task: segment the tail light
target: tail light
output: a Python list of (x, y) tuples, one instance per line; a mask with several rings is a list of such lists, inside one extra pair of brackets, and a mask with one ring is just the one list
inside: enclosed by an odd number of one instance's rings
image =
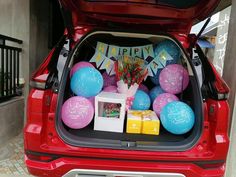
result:
[(55, 48), (53, 48), (49, 54), (45, 59), (44, 61), (39, 67), (33, 75), (30, 82), (30, 85), (35, 88), (40, 89), (46, 89), (47, 86), (46, 85), (47, 80), (49, 75), (49, 71), (48, 67), (52, 57), (53, 57), (55, 50)]
[(220, 100), (227, 100), (229, 98), (229, 94), (230, 90), (228, 86), (218, 73), (215, 68), (212, 64), (210, 64), (213, 72), (214, 72), (215, 77), (215, 81), (213, 81), (213, 82), (209, 84), (209, 87), (211, 94), (215, 99)]

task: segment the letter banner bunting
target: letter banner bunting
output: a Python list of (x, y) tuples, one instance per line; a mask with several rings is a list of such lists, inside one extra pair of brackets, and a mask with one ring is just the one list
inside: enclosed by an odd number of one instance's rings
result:
[(166, 62), (174, 59), (168, 54), (169, 53), (165, 50), (162, 50), (157, 57), (158, 59), (156, 60), (159, 60), (164, 67), (166, 66)]
[(145, 45), (147, 46), (143, 46), (143, 58), (146, 59), (150, 56), (154, 58), (154, 54), (153, 45)]
[(99, 67), (106, 58), (107, 48), (108, 50), (108, 45), (104, 43), (100, 42), (97, 42), (96, 50), (94, 55), (91, 59), (90, 62), (95, 62), (97, 67), (98, 69)]
[(114, 66), (114, 61), (106, 57), (106, 58), (102, 64), (100, 68), (101, 69), (105, 69), (108, 75), (110, 75), (110, 73), (112, 70)]
[(120, 48), (117, 46), (113, 45), (109, 45), (108, 54), (108, 58), (110, 58), (114, 57), (114, 58), (119, 55)]
[(155, 57), (154, 51), (153, 49), (153, 45), (138, 46), (130, 47), (121, 47), (113, 45), (109, 45), (101, 42), (97, 42), (97, 46), (96, 47), (94, 56), (91, 58), (90, 62), (95, 62), (98, 69), (105, 69), (108, 75), (115, 75), (114, 66), (115, 61), (119, 55), (122, 56), (130, 56), (136, 58), (144, 59), (148, 64), (147, 67), (148, 71), (148, 75), (151, 76), (155, 75), (159, 69), (163, 68), (168, 60), (173, 60), (173, 58), (169, 55), (167, 51), (163, 50), (159, 55)]

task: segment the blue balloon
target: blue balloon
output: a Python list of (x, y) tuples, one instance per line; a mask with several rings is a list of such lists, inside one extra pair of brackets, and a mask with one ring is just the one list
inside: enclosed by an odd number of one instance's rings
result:
[(150, 108), (151, 102), (150, 98), (149, 98), (148, 94), (141, 90), (138, 90), (135, 95), (135, 96), (132, 107), (133, 110), (148, 110)]
[[(177, 64), (179, 59), (180, 59), (181, 52), (180, 49), (173, 41), (169, 40), (164, 40), (158, 44), (154, 50), (155, 57), (159, 55), (160, 53), (164, 51), (168, 53), (172, 58), (172, 60), (167, 60), (165, 66), (162, 67), (164, 67), (170, 64)], [(162, 70), (163, 69), (158, 69), (157, 73), (156, 74), (155, 72), (153, 77), (151, 77), (151, 81), (156, 85), (159, 85), (159, 76)]]
[(159, 83), (159, 77), (162, 70), (163, 69), (159, 69), (156, 74), (152, 77), (150, 77), (151, 80), (153, 84), (157, 85), (161, 85)]
[(85, 67), (80, 69), (74, 73), (71, 79), (70, 86), (73, 93), (79, 96), (82, 96), (87, 98), (95, 96), (102, 90), (103, 86), (103, 78), (99, 71), (94, 68), (89, 67)]
[(168, 60), (166, 63), (166, 65), (172, 64), (176, 64), (180, 58), (180, 56), (181, 52), (179, 47), (174, 42), (170, 40), (165, 40), (161, 42), (160, 42), (156, 47), (154, 51), (156, 57), (157, 56), (162, 52), (165, 51), (174, 59), (172, 60)]
[(149, 91), (149, 96), (150, 96), (152, 103), (154, 101), (156, 97), (163, 93), (165, 93), (165, 91), (159, 86), (155, 86), (157, 87), (152, 88), (150, 92)]
[(162, 110), (160, 116), (161, 122), (164, 128), (168, 131), (172, 133), (177, 135), (184, 134), (191, 130), (194, 125), (195, 121), (195, 116), (193, 110), (186, 104), (182, 102), (178, 101), (174, 101), (167, 104)]

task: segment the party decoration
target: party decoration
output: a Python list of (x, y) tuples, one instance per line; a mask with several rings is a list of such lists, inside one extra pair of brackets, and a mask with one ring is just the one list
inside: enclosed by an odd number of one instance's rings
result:
[(122, 56), (126, 56), (134, 58), (138, 58), (146, 61), (148, 65), (147, 67), (148, 73), (149, 76), (153, 76), (153, 74), (155, 75), (158, 69), (163, 67), (158, 58), (159, 57), (155, 57), (153, 46), (152, 44), (141, 46), (128, 47), (122, 46), (109, 45), (101, 42), (97, 42), (97, 46), (96, 47), (94, 56), (91, 58), (90, 62), (95, 62), (98, 69), (103, 70), (101, 69), (106, 69), (107, 74), (111, 75), (115, 74), (114, 64), (117, 59), (117, 56), (121, 55)]
[(95, 99), (95, 113), (94, 130), (104, 131), (113, 132), (118, 132), (122, 133), (123, 131), (125, 115), (125, 113), (126, 95), (121, 94), (117, 93), (102, 92), (96, 96)]
[(155, 99), (153, 103), (153, 109), (158, 116), (160, 116), (160, 114), (164, 106), (169, 103), (174, 101), (178, 101), (179, 100), (178, 97), (175, 96), (175, 95), (168, 93), (163, 93), (161, 94), (157, 97)]
[(150, 96), (152, 102), (154, 102), (154, 101), (156, 98), (157, 97), (161, 94), (166, 92), (164, 91), (163, 90), (160, 86), (155, 86), (157, 87), (152, 88), (149, 93), (149, 97)]
[(180, 58), (180, 56), (181, 52), (179, 48), (176, 44), (176, 43), (170, 40), (165, 40), (161, 42), (160, 42), (155, 49), (155, 56), (157, 56), (158, 60), (161, 62), (164, 67), (169, 64), (176, 64)]
[(148, 110), (150, 108), (151, 102), (150, 98), (149, 98), (148, 94), (147, 94), (144, 92), (140, 90), (138, 90), (135, 95), (134, 98), (132, 106), (133, 111), (134, 110)]
[(120, 47), (120, 55), (125, 56), (130, 56), (131, 54), (131, 48), (129, 47)]
[(131, 50), (132, 57), (142, 58), (142, 47), (132, 47)]
[(157, 57), (155, 58), (153, 58), (155, 59), (151, 61), (148, 66), (149, 74), (149, 76), (154, 77), (159, 73), (160, 73), (160, 72), (163, 67), (163, 66), (160, 62)]
[(116, 79), (116, 76), (114, 75), (112, 76), (108, 75), (105, 71), (102, 75), (104, 82), (104, 87), (111, 86), (116, 86), (116, 81), (117, 83)]
[(147, 88), (148, 87), (143, 84), (141, 84), (141, 86), (140, 84), (138, 89), (144, 91), (145, 93), (149, 93), (149, 89)]
[(189, 75), (187, 70), (182, 66), (178, 64), (171, 64), (173, 65), (169, 65), (162, 70), (160, 74), (159, 79), (160, 85), (163, 90), (169, 93), (176, 94), (178, 94), (185, 90), (187, 88), (189, 81)]
[(110, 58), (110, 59), (119, 55), (120, 48), (117, 46), (113, 45), (109, 45), (108, 50), (108, 58)]
[(103, 43), (101, 42), (97, 42), (97, 44), (94, 56), (91, 58), (90, 62), (95, 62), (97, 67), (98, 68), (99, 68), (103, 61), (107, 58), (106, 55), (108, 47), (108, 44)]
[(72, 68), (70, 72), (70, 76), (71, 78), (73, 74), (80, 69), (85, 67), (89, 67), (94, 68), (94, 67), (91, 63), (83, 61), (76, 63)]
[(108, 86), (103, 89), (104, 92), (107, 92), (118, 93), (117, 87), (115, 86), (111, 86), (113, 85), (109, 86)]
[(147, 59), (150, 55), (150, 57), (154, 58), (154, 54), (153, 45), (147, 45), (143, 47), (143, 55), (144, 57), (142, 58)]
[(73, 129), (80, 129), (85, 127), (92, 121), (94, 113), (94, 109), (91, 102), (87, 99), (83, 97), (77, 96), (69, 98), (64, 104), (63, 103), (61, 114), (62, 121), (69, 127)]
[(72, 90), (74, 94), (88, 98), (89, 97), (95, 96), (102, 90), (103, 84), (103, 78), (99, 71), (94, 68), (87, 67), (79, 69), (77, 72), (75, 72), (71, 79), (71, 84), (70, 82), (71, 90)]
[(112, 75), (111, 73), (113, 69), (114, 65), (114, 61), (108, 58), (105, 58), (105, 59), (100, 67), (101, 70), (104, 69), (106, 70), (107, 74)]
[(174, 102), (169, 103), (165, 106), (161, 112), (161, 117), (160, 117), (163, 127), (168, 131), (174, 134), (181, 135), (179, 134), (184, 134), (190, 131), (194, 125), (195, 121), (195, 116), (193, 110), (186, 104), (182, 102), (178, 101), (174, 101)]

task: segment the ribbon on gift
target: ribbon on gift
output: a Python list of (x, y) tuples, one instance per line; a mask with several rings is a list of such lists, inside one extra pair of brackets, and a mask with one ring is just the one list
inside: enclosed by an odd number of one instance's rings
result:
[(133, 103), (134, 97), (128, 97), (126, 100), (126, 111), (128, 111), (131, 107)]
[(132, 115), (143, 118), (143, 117), (148, 118), (146, 117), (151, 117), (153, 112), (154, 111), (149, 110), (146, 110), (142, 111), (134, 111), (130, 112)]

